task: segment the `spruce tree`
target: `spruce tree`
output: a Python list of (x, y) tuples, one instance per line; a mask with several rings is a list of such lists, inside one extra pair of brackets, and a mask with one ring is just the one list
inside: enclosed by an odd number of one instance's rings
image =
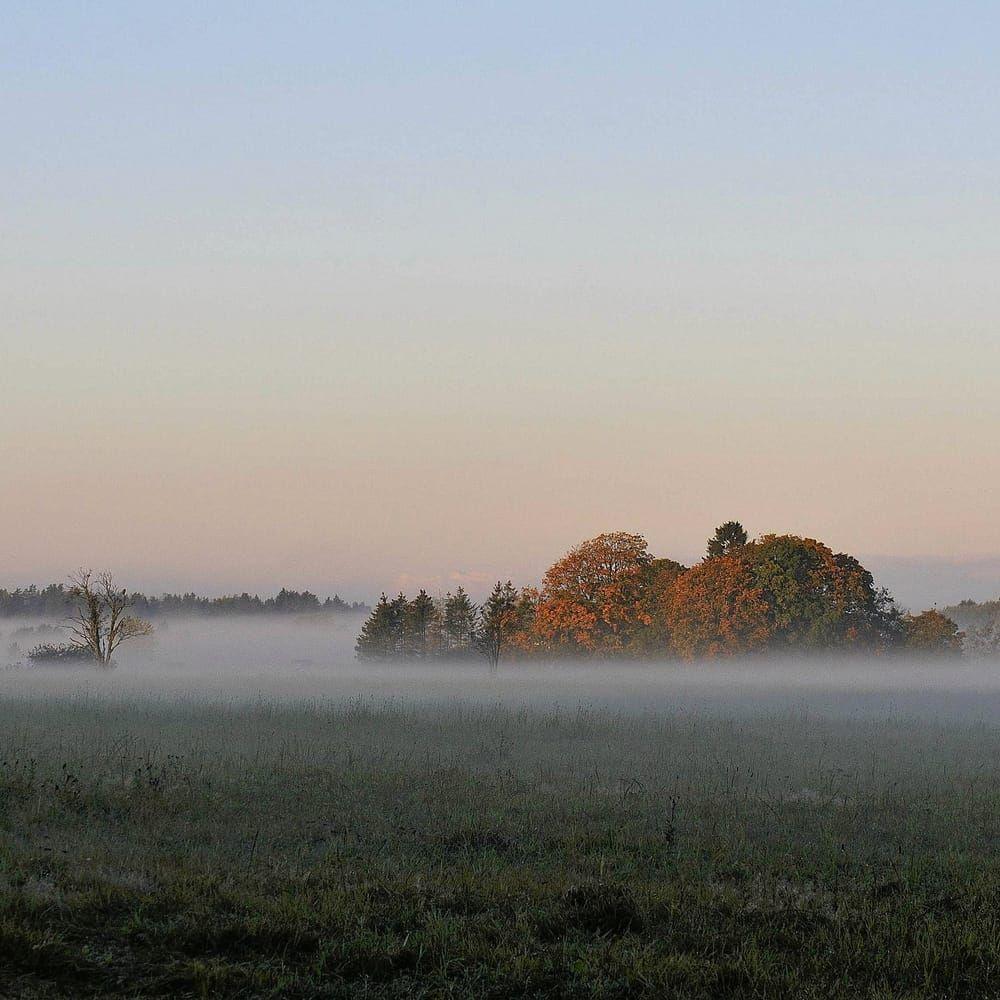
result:
[(404, 629), (404, 653), (407, 657), (424, 658), (434, 653), (434, 636), (437, 617), (437, 610), (432, 599), (422, 588), (416, 597), (408, 603), (405, 614)]
[(519, 594), (509, 579), (504, 585), (499, 580), (482, 608), (478, 641), (479, 648), (486, 657), (493, 672), (497, 669), (502, 653), (518, 620)]
[(401, 592), (389, 604), (389, 624), (391, 651), (391, 658), (402, 659), (406, 654), (405, 638), (407, 613), (409, 603), (405, 594)]
[(473, 651), (478, 625), (478, 608), (469, 598), (463, 588), (459, 587), (454, 595), (450, 593), (446, 596), (443, 614), (443, 629), (444, 643), (449, 653), (456, 656), (467, 655)]
[(725, 555), (734, 550), (743, 547), (748, 542), (748, 534), (739, 521), (727, 521), (718, 527), (713, 536), (707, 543), (707, 558), (715, 558)]
[(362, 627), (356, 643), (356, 655), (359, 660), (377, 660), (386, 659), (393, 655), (392, 616), (391, 606), (384, 592)]

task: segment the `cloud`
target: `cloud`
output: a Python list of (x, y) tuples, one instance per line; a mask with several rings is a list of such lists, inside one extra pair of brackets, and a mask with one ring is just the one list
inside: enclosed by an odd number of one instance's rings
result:
[(411, 594), (423, 589), (432, 595), (439, 595), (460, 586), (474, 594), (488, 592), (496, 582), (498, 578), (495, 572), (480, 570), (453, 569), (443, 573), (424, 573), (404, 571), (397, 574), (393, 577), (387, 590), (395, 593), (400, 591)]
[(487, 571), (467, 570), (452, 570), (448, 575), (448, 581), (464, 586), (492, 586), (496, 581), (496, 575)]
[(424, 589), (432, 593), (440, 588), (443, 579), (438, 575), (416, 574), (408, 572), (402, 572), (394, 576), (391, 582), (391, 591), (400, 591), (407, 593)]

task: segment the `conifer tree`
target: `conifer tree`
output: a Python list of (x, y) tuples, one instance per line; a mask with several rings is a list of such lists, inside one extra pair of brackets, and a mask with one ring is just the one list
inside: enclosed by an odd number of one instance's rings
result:
[(404, 621), (404, 653), (406, 657), (424, 658), (436, 652), (435, 636), (437, 619), (437, 610), (432, 599), (422, 588), (416, 597), (407, 604)]
[(442, 630), (444, 644), (449, 652), (455, 655), (463, 655), (473, 652), (478, 622), (478, 608), (469, 598), (461, 585), (454, 594), (447, 594), (444, 605)]
[(392, 606), (383, 592), (380, 599), (363, 625), (356, 644), (356, 657), (361, 660), (386, 659), (393, 655)]
[(400, 659), (404, 657), (406, 651), (405, 638), (407, 614), (409, 603), (405, 594), (401, 592), (389, 604), (389, 625), (391, 640), (391, 654), (392, 658)]
[(478, 646), (486, 657), (493, 672), (497, 669), (501, 656), (519, 620), (519, 593), (509, 580), (503, 585), (499, 580), (482, 608), (478, 640)]
[(724, 523), (717, 528), (713, 536), (707, 543), (707, 558), (716, 558), (727, 554), (746, 545), (748, 538), (747, 533), (740, 522), (731, 520)]

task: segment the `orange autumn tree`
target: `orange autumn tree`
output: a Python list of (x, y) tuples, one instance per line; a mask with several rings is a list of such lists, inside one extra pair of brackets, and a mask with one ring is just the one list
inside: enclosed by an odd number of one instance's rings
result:
[(653, 619), (646, 606), (645, 591), (652, 559), (647, 550), (647, 542), (641, 535), (618, 532), (602, 534), (578, 545), (549, 569), (544, 578), (535, 618), (535, 630), (544, 648), (551, 652), (586, 654), (614, 654), (628, 650), (639, 631), (652, 624)]
[(685, 566), (668, 558), (653, 558), (645, 568), (641, 600), (641, 619), (648, 619), (649, 623), (635, 629), (631, 649), (637, 656), (662, 657), (669, 650), (669, 632), (664, 618), (663, 609), (666, 597), (677, 578), (688, 570)]
[(685, 658), (735, 655), (765, 649), (885, 651), (899, 644), (901, 632), (900, 614), (886, 591), (875, 588), (871, 574), (852, 556), (834, 552), (820, 541), (791, 535), (766, 535), (752, 542), (737, 545), (723, 555), (709, 556), (703, 563), (674, 580), (663, 602), (664, 623), (672, 651)]
[(749, 653), (767, 646), (772, 634), (768, 605), (761, 588), (755, 586), (752, 573), (740, 553), (734, 552), (707, 560), (675, 578), (663, 597), (663, 615), (672, 650), (685, 659), (708, 658)]
[(964, 634), (953, 620), (937, 610), (931, 609), (916, 615), (906, 615), (903, 620), (904, 645), (907, 651), (921, 655), (958, 656), (962, 654)]

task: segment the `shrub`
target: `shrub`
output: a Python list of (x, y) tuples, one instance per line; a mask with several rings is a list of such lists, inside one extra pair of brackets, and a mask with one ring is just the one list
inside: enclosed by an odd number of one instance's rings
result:
[(88, 648), (68, 643), (62, 644), (45, 643), (37, 646), (28, 652), (28, 658), (35, 662), (49, 663), (53, 662), (70, 664), (85, 662), (94, 662), (95, 658), (92, 652)]

